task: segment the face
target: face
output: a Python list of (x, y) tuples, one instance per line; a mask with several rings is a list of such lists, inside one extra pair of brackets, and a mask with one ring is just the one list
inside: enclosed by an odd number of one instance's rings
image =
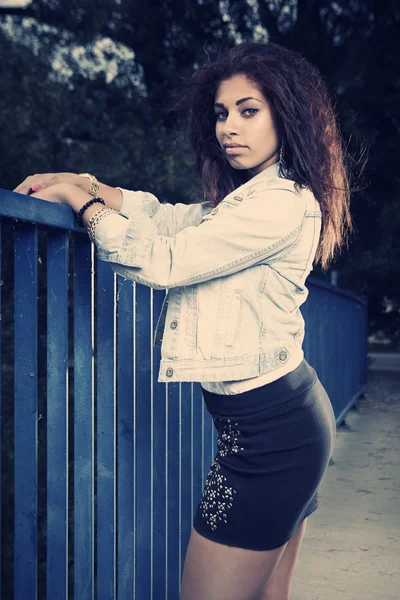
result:
[(216, 137), (230, 165), (236, 169), (248, 169), (251, 176), (255, 175), (279, 160), (280, 141), (269, 103), (255, 84), (241, 73), (221, 82), (216, 92), (214, 108), (216, 119)]

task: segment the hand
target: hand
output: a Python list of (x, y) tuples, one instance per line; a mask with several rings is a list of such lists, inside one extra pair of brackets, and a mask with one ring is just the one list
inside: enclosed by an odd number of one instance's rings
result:
[(73, 196), (74, 189), (78, 189), (75, 186), (63, 183), (58, 184), (49, 186), (44, 189), (30, 194), (30, 197), (34, 197), (51, 202), (56, 203), (67, 205), (70, 205), (70, 199), (72, 194)]
[(34, 192), (56, 185), (64, 183), (77, 186), (86, 191), (91, 183), (87, 177), (77, 175), (74, 173), (63, 172), (59, 173), (36, 174), (28, 177), (12, 191), (22, 194), (30, 195)]

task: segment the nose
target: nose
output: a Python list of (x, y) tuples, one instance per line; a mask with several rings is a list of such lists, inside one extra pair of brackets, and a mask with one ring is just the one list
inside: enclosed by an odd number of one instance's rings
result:
[(234, 135), (238, 134), (239, 130), (239, 122), (238, 118), (235, 114), (231, 113), (230, 113), (224, 122), (223, 131), (226, 135)]

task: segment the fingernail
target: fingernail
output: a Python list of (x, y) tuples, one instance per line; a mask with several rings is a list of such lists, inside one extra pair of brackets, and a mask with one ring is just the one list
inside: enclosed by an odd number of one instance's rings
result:
[(36, 185), (31, 186), (31, 189), (35, 191), (39, 190), (40, 189), (40, 185), (34, 184)]

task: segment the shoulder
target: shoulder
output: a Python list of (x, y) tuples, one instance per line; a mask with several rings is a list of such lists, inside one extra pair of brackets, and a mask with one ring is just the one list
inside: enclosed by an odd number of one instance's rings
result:
[(257, 177), (247, 183), (244, 190), (244, 197), (252, 210), (264, 212), (264, 210), (270, 219), (272, 214), (279, 218), (291, 218), (289, 217), (301, 218), (306, 211), (306, 204), (302, 195), (296, 190), (294, 181), (275, 176), (273, 177)]
[(257, 198), (269, 204), (275, 201), (284, 207), (285, 206), (289, 209), (294, 209), (298, 212), (303, 212), (311, 216), (320, 216), (321, 212), (320, 205), (311, 189), (307, 186), (303, 187), (299, 186), (295, 186), (295, 181), (290, 179), (275, 176), (273, 177), (256, 179), (253, 183), (251, 179), (247, 184), (244, 193), (246, 198)]
[(294, 187), (295, 182), (291, 180), (279, 177), (273, 176), (275, 177), (261, 178), (256, 178), (253, 180), (255, 181), (251, 180), (245, 184), (245, 190), (246, 197), (251, 197), (252, 195), (260, 193), (264, 191), (270, 191), (275, 189), (280, 190), (285, 190), (289, 192), (296, 193), (295, 186)]

